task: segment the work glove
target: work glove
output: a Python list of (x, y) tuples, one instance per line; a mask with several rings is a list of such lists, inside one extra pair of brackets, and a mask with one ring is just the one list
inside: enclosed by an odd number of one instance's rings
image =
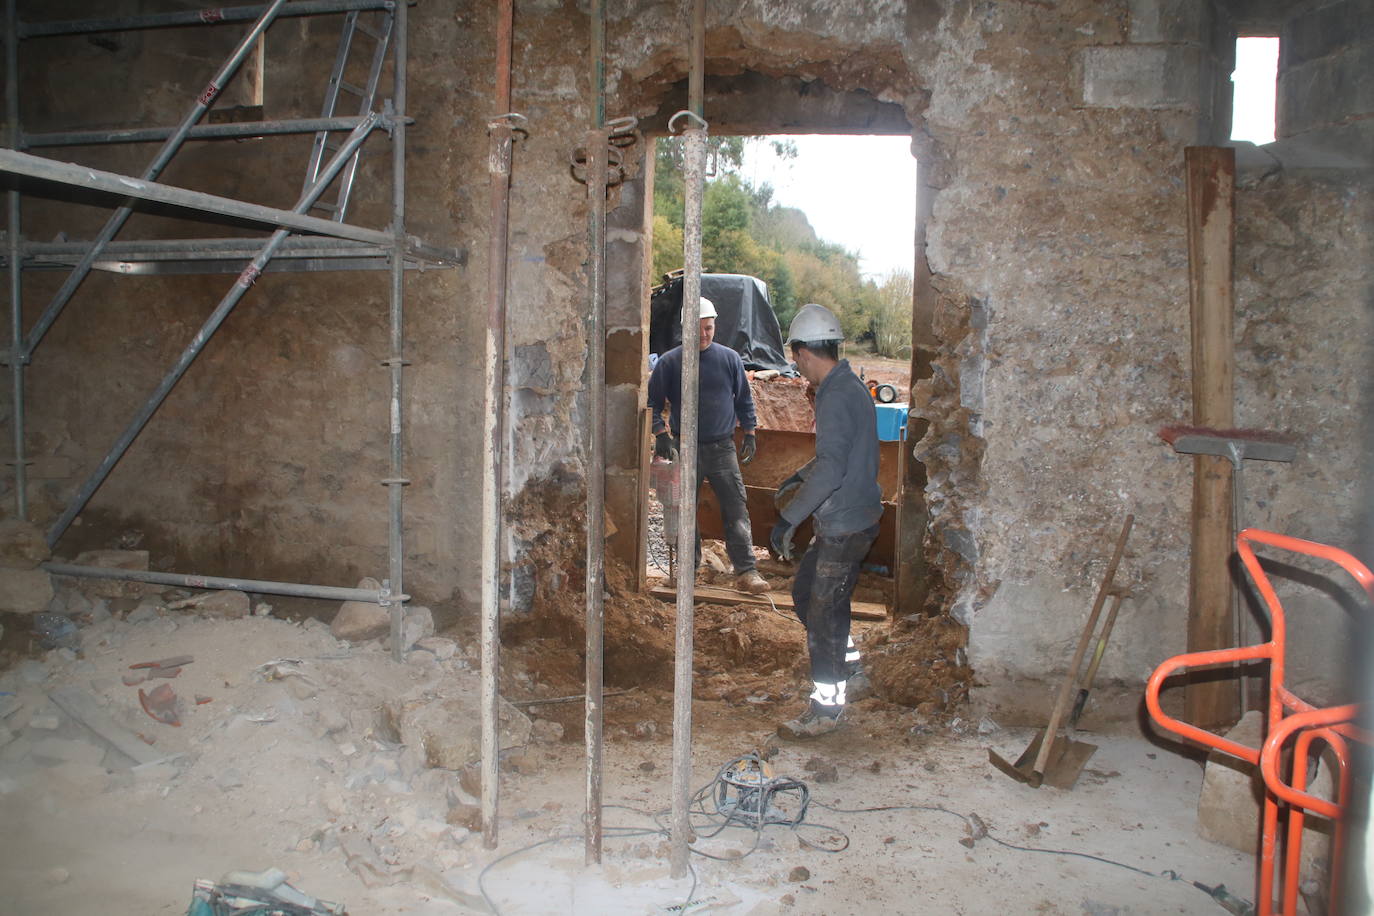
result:
[(740, 463), (747, 465), (752, 461), (756, 454), (757, 448), (756, 437), (755, 433), (751, 431), (744, 435), (740, 451)]
[(654, 451), (654, 456), (670, 461), (676, 461), (678, 452), (670, 434), (666, 431), (657, 434), (656, 437)]
[(771, 531), (769, 538), (769, 547), (780, 560), (789, 561), (793, 559), (793, 541), (794, 528), (789, 522), (780, 518)]
[(793, 474), (780, 485), (775, 492), (773, 501), (776, 508), (780, 510), (786, 507), (804, 482), (801, 472)]

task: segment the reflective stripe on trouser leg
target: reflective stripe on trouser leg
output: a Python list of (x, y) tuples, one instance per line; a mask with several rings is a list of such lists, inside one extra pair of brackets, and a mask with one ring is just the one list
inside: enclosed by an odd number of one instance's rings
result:
[(856, 667), (861, 659), (861, 654), (857, 649), (851, 634), (848, 638), (847, 644), (847, 648), (845, 656), (845, 661)]
[(845, 705), (846, 681), (840, 681), (836, 683), (824, 683), (813, 680), (813, 691), (809, 698), (818, 703), (829, 706), (841, 706)]

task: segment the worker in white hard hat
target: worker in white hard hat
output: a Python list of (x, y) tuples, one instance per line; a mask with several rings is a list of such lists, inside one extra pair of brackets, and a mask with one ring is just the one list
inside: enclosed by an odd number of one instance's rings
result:
[[(720, 506), (727, 550), (734, 569), (737, 589), (754, 594), (766, 593), (770, 586), (757, 571), (740, 463), (748, 464), (756, 454), (756, 418), (752, 395), (741, 357), (735, 350), (714, 342), (717, 311), (710, 299), (700, 298), (700, 330), (696, 342), (699, 352), (698, 443), (697, 455), (698, 487), (703, 480), (709, 482)], [(680, 407), (682, 346), (666, 351), (653, 366), (648, 387), (648, 403), (651, 410), (656, 456), (675, 461), (680, 430)], [(745, 432), (738, 456), (734, 444), (736, 424)], [(701, 545), (698, 533), (693, 570), (700, 564)], [(671, 407), (669, 423), (663, 417), (665, 404)]]
[(844, 335), (834, 313), (819, 304), (804, 304), (789, 327), (787, 343), (798, 370), (815, 391), (816, 456), (779, 487), (775, 500), (780, 516), (770, 535), (770, 548), (780, 559), (792, 560), (794, 528), (809, 516), (813, 518), (815, 535), (801, 559), (792, 588), (795, 612), (806, 628), (813, 688), (807, 710), (777, 729), (783, 737), (810, 739), (838, 728), (846, 703), (873, 692), (850, 634), (851, 602), (862, 562), (877, 535), (882, 508), (878, 482), (878, 444), (875, 407), (867, 387), (838, 354)]

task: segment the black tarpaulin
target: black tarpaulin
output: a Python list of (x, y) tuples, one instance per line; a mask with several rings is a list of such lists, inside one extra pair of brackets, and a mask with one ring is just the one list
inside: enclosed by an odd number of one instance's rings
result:
[[(747, 370), (775, 370), (787, 375), (796, 374), (784, 354), (782, 335), (776, 316), (768, 299), (766, 285), (760, 280), (751, 276), (734, 274), (703, 274), (701, 278), (701, 294), (712, 301), (717, 310), (715, 341), (739, 353)], [(682, 278), (676, 277), (654, 291), (651, 300), (650, 329), (650, 352), (658, 356), (681, 343)]]

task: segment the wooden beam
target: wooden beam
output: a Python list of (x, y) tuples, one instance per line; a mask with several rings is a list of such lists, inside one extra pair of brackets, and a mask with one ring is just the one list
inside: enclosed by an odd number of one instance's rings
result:
[[(781, 611), (791, 611), (794, 607), (793, 599), (788, 593), (772, 592), (761, 595), (750, 594), (726, 587), (698, 585), (694, 589), (695, 603), (731, 606), (745, 604), (753, 606), (774, 607)], [(887, 606), (873, 602), (851, 601), (851, 618), (858, 620), (886, 620), (888, 616)], [(650, 590), (651, 595), (665, 601), (674, 601), (677, 590), (660, 585)]]
[[(1193, 425), (1227, 429), (1234, 426), (1233, 268), (1234, 244), (1235, 163), (1233, 148), (1190, 147), (1185, 150), (1187, 181), (1187, 228), (1192, 341)], [(1233, 549), (1231, 464), (1227, 458), (1200, 455), (1194, 457), (1194, 481), (1191, 524), (1192, 540), (1187, 649), (1191, 652), (1225, 648), (1235, 644), (1230, 559)], [(1235, 721), (1238, 714), (1238, 684), (1231, 670), (1201, 672), (1188, 681), (1185, 691), (1185, 719), (1207, 729)]]

